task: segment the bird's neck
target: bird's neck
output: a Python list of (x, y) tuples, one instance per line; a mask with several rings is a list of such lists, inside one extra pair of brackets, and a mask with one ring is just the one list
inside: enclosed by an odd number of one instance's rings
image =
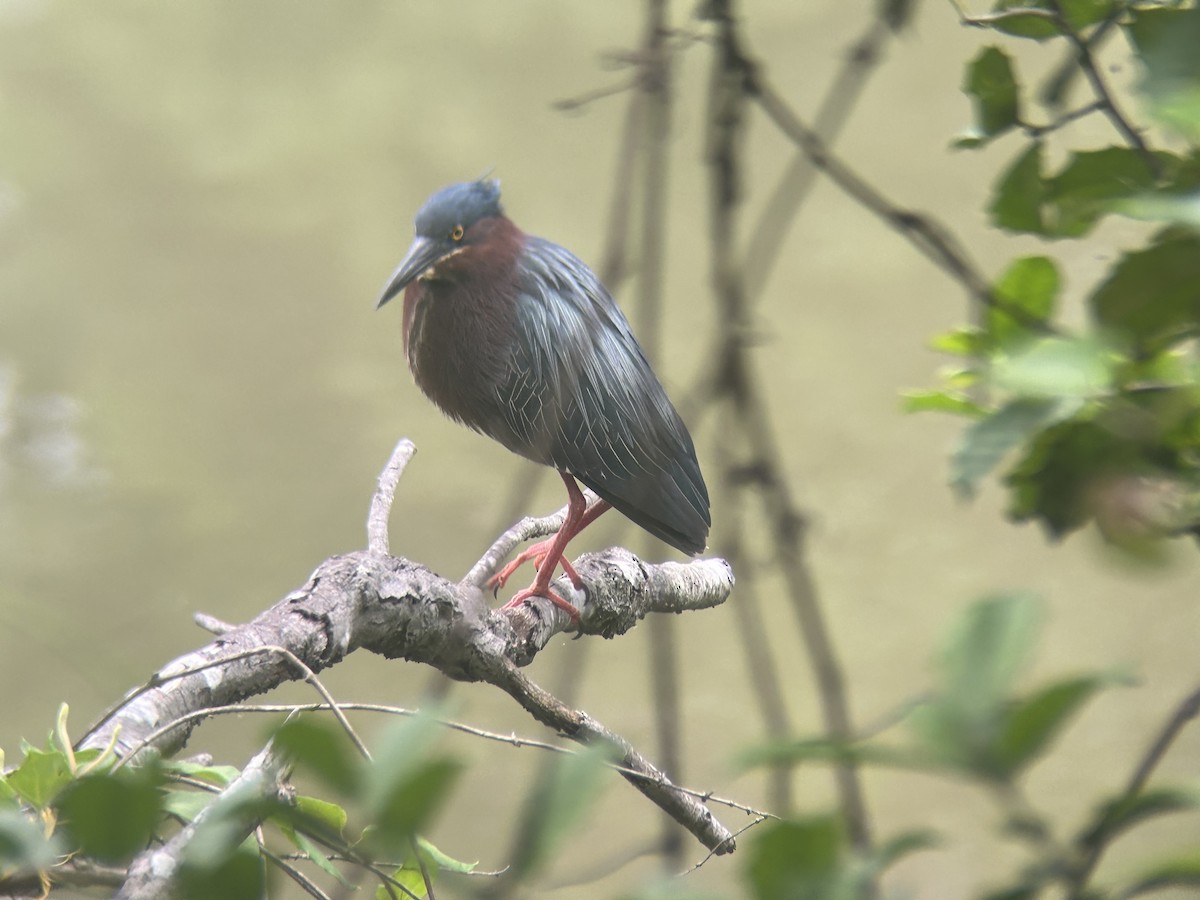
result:
[(409, 365), (421, 390), (452, 417), (472, 425), (472, 412), (506, 375), (515, 332), (517, 285), (517, 258), (524, 244), (524, 235), (504, 218), (483, 243), (466, 248), (456, 255), (454, 269), (438, 271), (435, 276), (412, 283), (405, 291), (404, 340)]
[(436, 265), (406, 288), (404, 296), (403, 337), (406, 354), (412, 364), (416, 349), (430, 336), (424, 324), (427, 314), (432, 312), (443, 328), (450, 326), (453, 334), (465, 328), (464, 334), (474, 331), (473, 324), (482, 325), (495, 315), (497, 304), (510, 303), (515, 286), (517, 261), (525, 245), (526, 235), (506, 217), (500, 216), (480, 221), (472, 229), (472, 243)]

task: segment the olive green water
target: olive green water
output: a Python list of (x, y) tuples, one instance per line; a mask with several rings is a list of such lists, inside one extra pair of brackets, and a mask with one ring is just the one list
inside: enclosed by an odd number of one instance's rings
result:
[[(408, 242), (414, 210), (433, 188), (496, 168), (513, 219), (597, 262), (602, 243), (623, 100), (613, 98), (564, 116), (550, 102), (625, 78), (603, 67), (602, 52), (631, 45), (641, 31), (639, 5), (546, 2), (378, 3), (61, 3), (13, 0), (0, 6), (0, 744), (13, 760), (19, 736), (41, 739), (64, 700), (77, 727), (164, 662), (204, 641), (193, 612), (241, 622), (300, 583), (322, 558), (360, 545), (374, 476), (401, 435), (421, 450), (399, 488), (392, 549), (457, 578), (491, 539), (518, 462), (500, 448), (443, 420), (411, 386), (399, 349), (400, 309), (372, 310), (377, 291)], [(994, 588), (1031, 587), (1048, 597), (1046, 639), (1034, 676), (1120, 663), (1141, 676), (1141, 686), (1096, 701), (1028, 785), (1068, 824), (1128, 773), (1152, 730), (1196, 678), (1195, 552), (1186, 548), (1166, 570), (1143, 572), (1112, 560), (1089, 534), (1049, 547), (1037, 531), (1005, 524), (998, 489), (965, 506), (943, 486), (956, 423), (900, 415), (896, 391), (928, 383), (940, 359), (921, 348), (928, 335), (961, 320), (962, 294), (903, 241), (824, 185), (799, 219), (756, 322), (789, 477), (811, 518), (811, 558), (862, 723), (875, 721), (926, 684), (927, 660), (951, 617), (976, 595)], [(950, 154), (946, 142), (968, 119), (955, 85), (978, 40), (933, 3), (892, 50), (840, 145), (847, 159), (899, 202), (941, 215), (990, 272), (1033, 245), (988, 231), (979, 211), (1000, 158)], [(709, 323), (701, 132), (707, 49), (692, 47), (679, 68), (671, 162), (668, 297), (661, 375), (678, 395), (704, 366)], [(753, 803), (765, 802), (758, 779), (735, 775), (730, 759), (761, 733), (729, 609), (677, 619), (684, 669), (685, 783)], [(868, 793), (880, 833), (929, 822), (954, 835), (950, 845), (900, 865), (889, 883), (922, 897), (959, 897), (1016, 858), (988, 837), (993, 817), (980, 794), (915, 776), (869, 776)], [(798, 111), (809, 116), (862, 20), (858, 3), (755, 3), (748, 37)], [(452, 736), (448, 742), (472, 767), (432, 837), (450, 853), (500, 869), (536, 754)], [(590, 641), (576, 702), (655, 756), (645, 629), (613, 642)], [(595, 815), (562, 855), (552, 878), (566, 880), (656, 836), (659, 820), (642, 798), (614, 779)], [(425, 670), (363, 657), (342, 664), (327, 679), (338, 698), (414, 704), (431, 679)], [(795, 728), (815, 732), (820, 722), (790, 611), (774, 582), (764, 585)], [(499, 731), (546, 736), (497, 692), (467, 686), (453, 693), (457, 717)], [(749, 203), (758, 208), (789, 150), (761, 121), (750, 138)], [(193, 743), (242, 764), (264, 726), (247, 720), (201, 730)], [(1110, 227), (1093, 246), (1063, 250), (1075, 291), (1125, 236)], [(570, 896), (610, 896), (655, 874), (645, 858)], [(532, 666), (533, 677), (559, 687), (565, 661), (585, 648), (562, 639)], [(695, 886), (726, 893), (741, 862), (736, 854), (688, 876)], [(1186, 733), (1164, 768), (1180, 778), (1194, 775), (1200, 735)], [(796, 776), (801, 807), (822, 810), (830, 794), (821, 772)], [(545, 479), (529, 513), (559, 506), (557, 479)], [(1179, 823), (1156, 833), (1177, 845), (1198, 830)], [(703, 459), (719, 436), (697, 433)]]

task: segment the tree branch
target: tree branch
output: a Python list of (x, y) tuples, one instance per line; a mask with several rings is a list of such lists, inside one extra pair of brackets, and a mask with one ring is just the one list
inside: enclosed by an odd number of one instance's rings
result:
[[(615, 748), (625, 777), (709, 847), (723, 853), (733, 850), (731, 837), (698, 799), (669, 782), (623, 738), (528, 681), (517, 669), (528, 664), (553, 636), (573, 626), (569, 616), (547, 599), (532, 597), (516, 609), (488, 610), (474, 574), (455, 584), (406, 559), (364, 550), (327, 559), (302, 586), (244, 625), (234, 627), (209, 644), (168, 664), (88, 733), (80, 747), (105, 747), (111, 742), (116, 753), (136, 760), (149, 746), (168, 756), (182, 748), (198, 721), (189, 714), (208, 708), (236, 703), (291, 680), (308, 679), (360, 648), (385, 656), (429, 664), (456, 680), (487, 682), (511, 694), (533, 717), (582, 743), (602, 743)], [(623, 548), (582, 556), (575, 566), (585, 586), (577, 591), (565, 577), (554, 588), (580, 606), (578, 633), (611, 637), (629, 630), (650, 612), (678, 612), (720, 605), (733, 587), (733, 574), (724, 559), (648, 565)], [(395, 481), (377, 495), (371, 522), (386, 521)], [(411, 455), (411, 445), (401, 441), (388, 468)], [(524, 529), (545, 527), (546, 520), (529, 520)]]
[(268, 745), (247, 763), (240, 775), (188, 824), (168, 841), (143, 853), (132, 862), (121, 890), (115, 895), (118, 900), (158, 900), (175, 896), (175, 883), (189, 846), (196, 834), (208, 822), (228, 816), (236, 818), (241, 830), (229, 844), (234, 847), (255, 830), (259, 823), (257, 819), (245, 816), (245, 811), (261, 807), (257, 800), (291, 803), (291, 791), (284, 781), (284, 765)]
[(1050, 14), (1060, 32), (1074, 47), (1079, 63), (1105, 114), (1113, 125), (1139, 154), (1150, 173), (1157, 178), (1161, 175), (1161, 166), (1136, 128), (1134, 128), (1121, 110), (1097, 66), (1090, 46), (1070, 24), (1059, 0), (1049, 0)]

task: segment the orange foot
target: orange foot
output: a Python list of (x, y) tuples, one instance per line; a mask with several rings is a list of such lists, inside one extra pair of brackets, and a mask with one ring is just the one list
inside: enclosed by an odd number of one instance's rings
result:
[(578, 625), (580, 621), (580, 614), (577, 608), (550, 589), (538, 590), (537, 581), (534, 585), (520, 591), (509, 601), (501, 609), (510, 609), (518, 607), (527, 599), (531, 597), (544, 597), (566, 612), (570, 617), (573, 624)]
[[(488, 580), (487, 584), (493, 589), (494, 596), (505, 586), (507, 582), (518, 569), (527, 562), (533, 561), (535, 569), (540, 573), (553, 547), (555, 538), (550, 538), (530, 546), (519, 554)], [(568, 576), (576, 587), (582, 587), (582, 581), (571, 564), (563, 556), (559, 561)], [(550, 578), (554, 572), (551, 569)]]

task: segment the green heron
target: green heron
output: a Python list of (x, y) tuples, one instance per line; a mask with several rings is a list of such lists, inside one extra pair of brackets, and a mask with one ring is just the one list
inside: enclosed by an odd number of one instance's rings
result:
[[(692, 556), (704, 550), (710, 525), (709, 499), (691, 437), (649, 364), (620, 309), (596, 275), (575, 255), (555, 243), (523, 233), (502, 211), (498, 181), (482, 180), (448, 186), (429, 197), (415, 218), (415, 240), (383, 290), (378, 307), (404, 291), (403, 338), (408, 362), (418, 387), (451, 418), (493, 438), (519, 456), (557, 469), (569, 492), (566, 517), (556, 536), (527, 548), (491, 580), (497, 590), (525, 561), (534, 560), (538, 573), (531, 587), (515, 594), (506, 609), (533, 595), (546, 597), (578, 619), (578, 611), (549, 588), (559, 564), (578, 588), (582, 582), (564, 555), (567, 543), (611, 506), (656, 537)], [(577, 481), (601, 498), (589, 508)]]

